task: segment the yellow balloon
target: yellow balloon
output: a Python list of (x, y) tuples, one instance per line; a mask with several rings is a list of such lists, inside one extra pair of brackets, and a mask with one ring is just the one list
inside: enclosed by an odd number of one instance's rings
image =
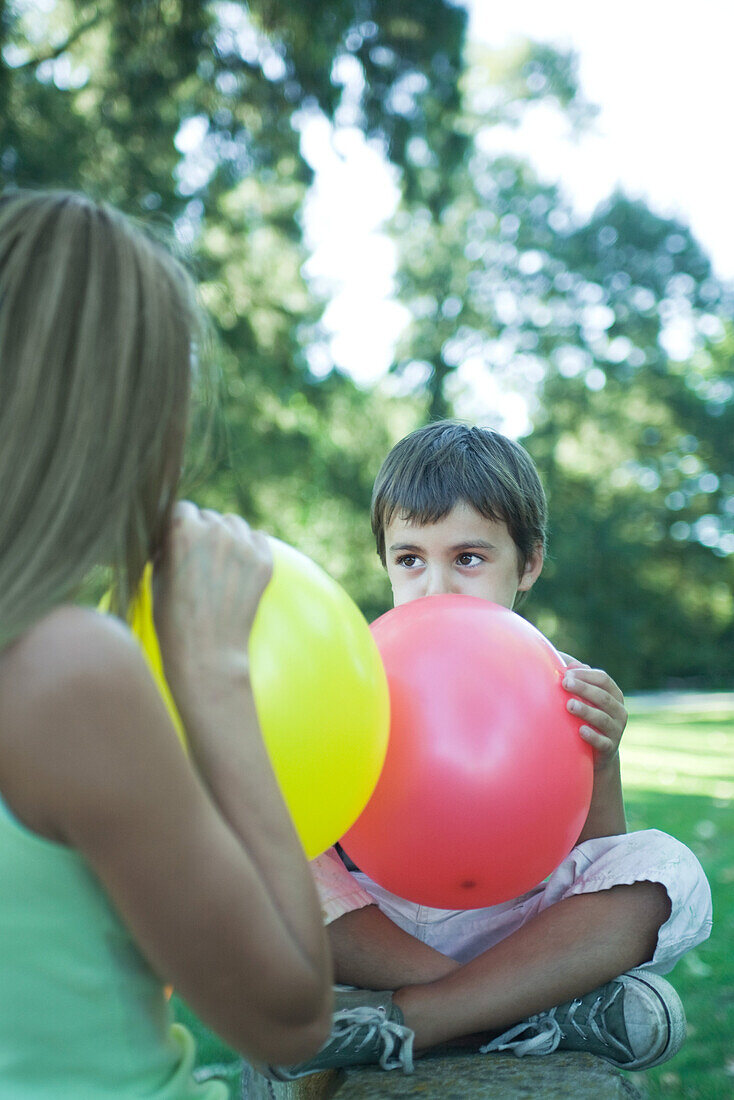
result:
[[(389, 696), (383, 664), (365, 619), (347, 593), (312, 560), (280, 540), (270, 539), (274, 557), (273, 576), (264, 593), (253, 625), (249, 646), (252, 688), (261, 729), (281, 790), (308, 858), (314, 858), (339, 839), (353, 824), (366, 805), (379, 778), (387, 749), (389, 722)], [(152, 615), (151, 570), (148, 566), (130, 617), (131, 628), (138, 638), (184, 746), (185, 733), (165, 678)]]
[(253, 692), (261, 727), (281, 789), (309, 859), (314, 857), (339, 839), (362, 813), (377, 783), (387, 749), (389, 726), (389, 694), (382, 660), (364, 617), (346, 592), (311, 559), (273, 538), (274, 570), (255, 617), (249, 647)]
[[(147, 564), (138, 591), (127, 616), (130, 627), (140, 644), (151, 674), (162, 696), (183, 747), (188, 753), (188, 748), (183, 724), (164, 675), (162, 658), (156, 633), (154, 627), (152, 593), (152, 566)], [(107, 612), (111, 606), (109, 591), (100, 601), (99, 610)]]

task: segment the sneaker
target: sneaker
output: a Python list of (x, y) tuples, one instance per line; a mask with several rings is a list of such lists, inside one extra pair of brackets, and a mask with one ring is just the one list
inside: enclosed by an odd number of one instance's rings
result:
[(625, 1070), (641, 1070), (657, 1065), (673, 1057), (681, 1047), (687, 1031), (684, 1010), (678, 995), (669, 983), (654, 973), (644, 970), (633, 970), (582, 997), (530, 1017), (480, 1048), (481, 1053), (511, 1050), (518, 1056), (549, 1054), (557, 1049), (589, 1052)]
[(404, 1073), (413, 1073), (413, 1031), (404, 1025), (403, 1012), (393, 1003), (391, 991), (373, 991), (348, 987), (335, 987), (335, 1005), (330, 1036), (317, 1053), (309, 1060), (294, 1066), (257, 1066), (258, 1071), (272, 1080), (288, 1081), (331, 1068), (343, 1068), (360, 1065), (379, 1064), (383, 1070), (402, 1068)]

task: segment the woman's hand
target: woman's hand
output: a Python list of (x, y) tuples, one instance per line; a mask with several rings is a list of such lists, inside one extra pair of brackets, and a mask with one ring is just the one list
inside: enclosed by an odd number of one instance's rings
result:
[(272, 554), (266, 536), (254, 530), (240, 517), (200, 509), (188, 501), (175, 506), (168, 539), (160, 560), (155, 566), (153, 583), (155, 623), (167, 679), (177, 701), (195, 692), (220, 690), (229, 680), (240, 680), (248, 674), (247, 646), (251, 629), (262, 594), (272, 575)]

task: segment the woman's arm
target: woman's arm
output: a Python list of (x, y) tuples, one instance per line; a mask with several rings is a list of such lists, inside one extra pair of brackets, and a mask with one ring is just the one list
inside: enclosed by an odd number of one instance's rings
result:
[(88, 861), (157, 974), (173, 984), (199, 1015), (232, 1046), (263, 1060), (292, 1063), (311, 1055), (324, 1039), (330, 1024), (330, 967), (326, 940), (310, 875), (261, 742), (246, 676), (233, 672), (214, 709), (203, 708), (191, 741), (211, 746), (204, 782), (183, 754), (170, 721), (134, 640), (121, 624), (88, 611), (64, 607), (47, 618), (0, 658), (0, 788), (9, 806), (28, 827), (78, 850)]
[(235, 834), (241, 838), (255, 867), (259, 870), (296, 944), (308, 960), (323, 955), (325, 944), (320, 907), (308, 865), (283, 802), (260, 731), (249, 676), (248, 640), (260, 599), (272, 572), (272, 551), (264, 535), (252, 530), (241, 517), (200, 510), (186, 501), (177, 505), (166, 551), (154, 574), (155, 621), (167, 678), (182, 718), (194, 764), (217, 807)]

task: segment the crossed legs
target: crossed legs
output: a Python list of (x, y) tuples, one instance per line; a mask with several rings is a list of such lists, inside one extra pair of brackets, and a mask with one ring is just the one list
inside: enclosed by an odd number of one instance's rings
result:
[(548, 907), (498, 943), (462, 966), (399, 928), (374, 905), (351, 911), (328, 926), (337, 981), (366, 988), (395, 990), (394, 1000), (404, 1015), (406, 1025), (414, 1031), (416, 1051), (469, 1034), (503, 1030), (530, 1015), (582, 995), (652, 958), (660, 928), (670, 915), (671, 903), (661, 883), (641, 881), (628, 885), (617, 885), (601, 892), (573, 895)]

